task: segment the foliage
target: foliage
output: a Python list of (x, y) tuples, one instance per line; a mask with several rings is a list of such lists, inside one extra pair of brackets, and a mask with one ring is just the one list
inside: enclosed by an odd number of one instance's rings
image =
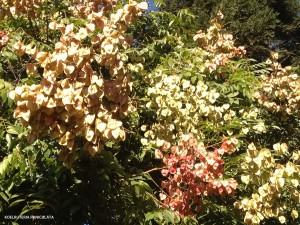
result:
[[(258, 1), (216, 1), (180, 1), (186, 9), (177, 10), (173, 15), (165, 11), (155, 12), (144, 12), (148, 5), (143, 2), (106, 0), (66, 1), (24, 1), (1, 1), (0, 50), (0, 222), (4, 224), (154, 224), (261, 224), (298, 223), (299, 193), (299, 156), (300, 137), (298, 68), (286, 66), (290, 59), (282, 62), (281, 58), (290, 53), (289, 39), (297, 42), (296, 3), (284, 1), (281, 9), (278, 1), (262, 1), (259, 6)], [(276, 39), (279, 48), (284, 48), (288, 52), (272, 53), (271, 60), (264, 61), (267, 56), (267, 46)], [(51, 215), (47, 220), (33, 220), (33, 215)], [(258, 56), (259, 62), (246, 56), (245, 46), (251, 56)], [(284, 9), (288, 9), (293, 13), (284, 20)], [(287, 25), (279, 35), (278, 26), (281, 22)], [(15, 215), (19, 218), (7, 219), (4, 215)], [(30, 216), (28, 220), (22, 220), (21, 216)], [(217, 9), (223, 9), (224, 17)], [(285, 36), (289, 29), (290, 39)], [(256, 33), (250, 30), (256, 26)], [(163, 6), (164, 0), (157, 1)]]
[(269, 55), (270, 49), (272, 49), (280, 52), (285, 65), (293, 63), (299, 67), (299, 54), (299, 17), (300, 5), (298, 0), (267, 0), (263, 1), (255, 0), (242, 1), (236, 0), (221, 0), (217, 1), (207, 0), (195, 0), (191, 1), (179, 0), (165, 0), (161, 6), (161, 10), (171, 12), (176, 14), (179, 10), (185, 8), (189, 9), (197, 16), (196, 23), (199, 29), (203, 29), (207, 27), (209, 22), (214, 16), (219, 9), (225, 14), (224, 23), (225, 27), (237, 40), (237, 44), (245, 46), (249, 56), (255, 58), (260, 61), (264, 61)]
[[(210, 140), (211, 134), (220, 136), (225, 135), (239, 134), (242, 128), (245, 134), (250, 130), (261, 132), (265, 130), (263, 122), (257, 118), (256, 108), (251, 108), (252, 96), (255, 84), (258, 82), (254, 76), (243, 69), (237, 62), (229, 59), (243, 55), (244, 51), (242, 47), (238, 48), (234, 47), (231, 35), (220, 33), (220, 24), (214, 19), (212, 26), (208, 29), (207, 33), (199, 32), (195, 35), (194, 39), (199, 43), (199, 47), (191, 48), (186, 48), (181, 45), (177, 46), (172, 54), (162, 60), (162, 64), (157, 67), (153, 72), (148, 75), (145, 79), (149, 87), (147, 91), (148, 101), (145, 108), (156, 113), (156, 122), (141, 126), (144, 132), (145, 139), (142, 139), (142, 143), (147, 146), (152, 145), (161, 146), (164, 140), (171, 142), (177, 139), (183, 134), (193, 133), (198, 141), (202, 140), (205, 137)], [(240, 78), (246, 83), (241, 86)]]

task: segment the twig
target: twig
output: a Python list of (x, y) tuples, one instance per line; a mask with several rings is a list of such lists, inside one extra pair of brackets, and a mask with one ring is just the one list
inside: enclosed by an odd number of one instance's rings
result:
[(132, 177), (141, 176), (139, 175), (148, 174), (151, 172), (163, 169), (165, 168), (154, 168), (146, 171), (144, 171), (138, 174), (133, 174)]

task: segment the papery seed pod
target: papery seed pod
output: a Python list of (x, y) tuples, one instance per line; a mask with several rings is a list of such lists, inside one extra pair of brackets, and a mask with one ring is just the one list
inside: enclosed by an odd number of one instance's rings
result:
[[(111, 139), (121, 141), (125, 139), (125, 134), (122, 122), (111, 118), (118, 118), (119, 114), (123, 117), (134, 110), (128, 96), (132, 89), (132, 82), (125, 65), (126, 55), (118, 52), (124, 47), (129, 47), (131, 41), (124, 38), (124, 33), (127, 27), (122, 21), (124, 10), (120, 9), (118, 11), (120, 18), (112, 22), (105, 4), (100, 12), (96, 2), (89, 4), (85, 2), (79, 2), (78, 9), (72, 8), (77, 14), (87, 18), (87, 25), (76, 28), (72, 23), (66, 24), (55, 22), (49, 24), (50, 29), (59, 29), (62, 33), (59, 42), (55, 44), (55, 50), (51, 52), (41, 52), (29, 45), (24, 45), (20, 42), (16, 43), (14, 47), (20, 56), (25, 53), (31, 55), (37, 62), (27, 65), (27, 74), (36, 76), (39, 67), (43, 67), (42, 84), (38, 86), (29, 86), (17, 87), (15, 91), (11, 92), (10, 97), (17, 101), (17, 108), (13, 115), (19, 118), (23, 124), (33, 127), (29, 136), (33, 138), (38, 130), (37, 136), (47, 135), (47, 128), (53, 138), (57, 138), (64, 149), (62, 153), (62, 158), (69, 167), (76, 157), (73, 152), (75, 136), (82, 136), (87, 140), (86, 147), (90, 154), (94, 155), (102, 150), (104, 142)], [(136, 3), (125, 6), (133, 11), (128, 12), (132, 20), (138, 13), (146, 8), (146, 3)], [(96, 61), (102, 66), (107, 66), (110, 73), (104, 75), (93, 70), (91, 65)], [(87, 47), (81, 40), (89, 41), (88, 34), (92, 41), (92, 47)], [(23, 13), (17, 6), (12, 13)], [(103, 34), (97, 34), (96, 28), (103, 30)], [(100, 46), (103, 51), (103, 55), (98, 55)], [(107, 76), (113, 76), (116, 81), (112, 81)], [(111, 104), (106, 103), (106, 99), (111, 100)], [(106, 82), (109, 87), (104, 91)], [(25, 2), (27, 7), (27, 1), (17, 2), (17, 4)], [(28, 9), (31, 16), (33, 12)], [(40, 1), (35, 3), (39, 6)], [(70, 150), (69, 155), (66, 149)]]
[(297, 219), (298, 217), (298, 211), (294, 210), (291, 211), (291, 216), (293, 219)]

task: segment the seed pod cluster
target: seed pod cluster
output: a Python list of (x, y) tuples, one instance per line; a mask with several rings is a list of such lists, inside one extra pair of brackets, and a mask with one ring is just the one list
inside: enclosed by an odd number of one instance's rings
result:
[[(129, 47), (133, 40), (124, 34), (127, 27), (133, 20), (127, 21), (128, 15), (135, 17), (147, 8), (147, 4), (130, 1), (123, 9), (119, 9), (117, 14), (108, 14), (104, 8), (91, 12), (86, 19), (85, 26), (75, 28), (74, 24), (64, 24), (53, 21), (49, 25), (50, 29), (61, 31), (60, 41), (55, 44), (55, 50), (51, 52), (43, 52), (30, 45), (25, 45), (19, 41), (14, 46), (16, 53), (20, 56), (26, 54), (32, 57), (36, 62), (27, 64), (27, 76), (34, 76), (38, 74), (38, 68), (42, 68), (42, 83), (30, 86), (26, 85), (20, 86), (10, 93), (11, 98), (15, 100), (17, 105), (14, 116), (20, 119), (23, 125), (28, 127), (30, 132), (28, 137), (29, 141), (33, 141), (42, 136), (47, 135), (58, 139), (60, 144), (71, 151), (74, 149), (75, 138), (79, 136), (86, 139), (85, 147), (92, 156), (101, 151), (105, 142), (109, 140), (118, 141), (125, 139), (125, 133), (120, 119), (126, 117), (134, 108), (130, 103), (129, 93), (131, 93), (132, 85), (131, 77), (126, 65), (126, 55), (121, 50)], [(100, 66), (101, 70), (94, 69)]]
[(267, 110), (273, 113), (278, 113), (284, 121), (291, 115), (294, 115), (300, 118), (300, 80), (299, 75), (295, 74), (291, 67), (286, 67), (282, 68), (281, 64), (275, 61), (278, 57), (275, 52), (273, 55), (273, 61), (269, 60), (266, 62), (271, 65), (272, 70), (271, 74), (262, 76), (262, 88), (258, 89), (254, 96), (261, 105)]
[(28, 17), (30, 18), (34, 18), (38, 16), (37, 9), (47, 2), (46, 0), (2, 0), (0, 3), (1, 10), (0, 11), (0, 19), (1, 19), (5, 16), (13, 17), (14, 16), (18, 16), (22, 14), (24, 14)]
[[(188, 135), (182, 135), (177, 144), (172, 146), (169, 142), (164, 142), (163, 146), (155, 152), (157, 158), (162, 159), (165, 168), (160, 171), (165, 179), (161, 182), (161, 186), (164, 192), (160, 193), (160, 198), (163, 202), (166, 205), (177, 213), (182, 217), (192, 215), (194, 216), (196, 212), (200, 210), (202, 206), (202, 196), (233, 196), (238, 183), (233, 179), (222, 179), (224, 174), (223, 168), (224, 164), (222, 157), (228, 145), (228, 140), (224, 140), (221, 148), (211, 151), (207, 151), (203, 143), (198, 143), (191, 133)], [(235, 145), (232, 141), (232, 146), (229, 148), (235, 148)], [(169, 153), (163, 153), (167, 151)]]
[[(249, 186), (256, 187), (250, 198), (246, 197), (241, 200), (234, 203), (234, 206), (239, 209), (245, 214), (244, 221), (247, 224), (260, 224), (264, 219), (271, 218), (277, 218), (281, 223), (285, 223), (286, 217), (287, 205), (292, 206), (299, 207), (300, 201), (299, 187), (300, 171), (300, 166), (294, 162), (289, 161), (284, 164), (275, 163), (274, 154), (282, 158), (282, 154), (289, 155), (287, 145), (284, 143), (278, 143), (273, 145), (273, 150), (265, 149), (257, 150), (253, 143), (248, 146), (247, 154), (242, 165), (244, 173), (241, 177), (242, 182)], [(297, 158), (294, 153), (291, 158), (292, 161), (298, 161), (298, 156)], [(297, 212), (292, 211), (291, 214), (293, 218), (297, 218)]]
[[(148, 126), (143, 125), (144, 137), (142, 140), (143, 145), (152, 145), (161, 146), (164, 140), (171, 142), (176, 140), (181, 135), (187, 133), (192, 133), (198, 141), (204, 138), (204, 127), (216, 130), (224, 126), (232, 124), (240, 124), (243, 130), (240, 132), (247, 133), (251, 130), (258, 133), (266, 131), (262, 120), (256, 119), (255, 124), (247, 122), (253, 118), (247, 118), (243, 121), (238, 119), (240, 118), (238, 111), (233, 109), (230, 104), (219, 103), (220, 91), (216, 88), (211, 88), (210, 83), (206, 81), (213, 77), (221, 78), (221, 68), (234, 69), (228, 66), (229, 60), (235, 57), (242, 57), (245, 53), (242, 47), (235, 47), (232, 35), (222, 33), (220, 24), (214, 19), (210, 28), (205, 32), (200, 31), (194, 36), (194, 40), (198, 42), (200, 46), (190, 49), (180, 45), (174, 55), (175, 60), (162, 64), (144, 78), (149, 87), (147, 93), (149, 100), (145, 107), (156, 113), (156, 122)], [(252, 114), (253, 109), (249, 109), (249, 112), (241, 112), (241, 114)], [(227, 134), (231, 136), (234, 132), (228, 129)], [(217, 16), (222, 17), (222, 13)]]
[(245, 55), (246, 51), (243, 46), (235, 47), (234, 44), (233, 35), (221, 32), (223, 27), (217, 21), (223, 18), (223, 13), (219, 12), (216, 18), (211, 21), (212, 25), (208, 28), (206, 32), (199, 30), (193, 39), (198, 42), (199, 46), (200, 46), (201, 50), (205, 50), (208, 58), (205, 63), (205, 70), (211, 73), (215, 71), (220, 67), (226, 66), (231, 58), (237, 57), (241, 57)]
[[(164, 74), (162, 70), (157, 70), (148, 77), (155, 80), (154, 85), (148, 89), (148, 95), (151, 101), (146, 104), (148, 108), (156, 110), (157, 119), (159, 123), (152, 124), (150, 128), (146, 129), (144, 136), (149, 141), (144, 143), (146, 144), (161, 140), (171, 141), (176, 139), (178, 130), (182, 134), (192, 132), (199, 141), (203, 136), (200, 127), (201, 123), (208, 118), (215, 123), (216, 126), (220, 126), (221, 122), (230, 123), (233, 118), (229, 117), (231, 110), (229, 109), (230, 105), (229, 104), (225, 104), (218, 106), (215, 103), (220, 95), (216, 90), (209, 90), (208, 86), (203, 81), (199, 81), (195, 86), (188, 80), (181, 79), (180, 76)], [(222, 117), (228, 117), (224, 120)]]

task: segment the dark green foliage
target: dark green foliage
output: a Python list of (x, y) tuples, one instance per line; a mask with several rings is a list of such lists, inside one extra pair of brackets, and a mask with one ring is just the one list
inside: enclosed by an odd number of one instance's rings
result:
[(188, 8), (198, 17), (194, 22), (199, 29), (204, 29), (209, 25), (209, 21), (215, 16), (218, 10), (221, 10), (225, 17), (223, 23), (224, 27), (236, 38), (237, 45), (242, 45), (247, 48), (248, 56), (255, 58), (260, 61), (264, 61), (269, 55), (269, 50), (275, 50), (281, 53), (282, 60), (287, 64), (293, 63), (299, 66), (300, 40), (300, 2), (297, 0), (250, 0), (246, 1), (236, 0), (219, 0), (215, 1), (211, 0), (174, 0), (165, 2), (167, 3), (160, 8), (168, 12), (177, 13), (179, 9)]

